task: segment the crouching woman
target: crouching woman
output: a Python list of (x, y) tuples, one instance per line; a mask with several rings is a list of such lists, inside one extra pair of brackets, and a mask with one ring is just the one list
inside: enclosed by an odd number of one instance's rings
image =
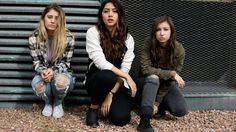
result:
[(66, 23), (65, 18), (65, 14), (61, 7), (55, 4), (51, 4), (46, 7), (43, 12), (38, 26), (31, 36), (29, 38), (29, 43), (30, 53), (33, 60), (33, 64), (36, 74), (32, 81), (32, 87), (36, 95), (40, 97), (45, 101), (45, 105), (42, 114), (45, 116), (52, 116), (56, 118), (61, 118), (64, 114), (62, 102), (67, 93), (73, 89), (74, 85), (74, 80), (72, 76), (72, 72), (70, 64), (74, 49), (74, 36), (70, 32), (65, 26)]

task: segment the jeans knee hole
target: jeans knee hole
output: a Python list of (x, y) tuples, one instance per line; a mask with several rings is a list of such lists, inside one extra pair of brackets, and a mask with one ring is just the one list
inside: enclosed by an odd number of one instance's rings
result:
[(55, 85), (58, 90), (63, 89), (65, 89), (68, 85), (69, 87), (70, 81), (69, 79), (66, 75), (62, 74), (58, 74), (55, 79)]
[(36, 83), (36, 84), (34, 88), (35, 91), (38, 96), (43, 96), (43, 94), (45, 90), (45, 86), (44, 82), (40, 82)]

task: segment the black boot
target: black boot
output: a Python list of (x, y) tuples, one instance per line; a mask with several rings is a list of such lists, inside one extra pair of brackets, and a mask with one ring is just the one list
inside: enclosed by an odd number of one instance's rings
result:
[(151, 115), (141, 115), (141, 117), (140, 122), (137, 128), (138, 131), (143, 132), (154, 132), (154, 130), (150, 123)]
[(95, 128), (99, 125), (98, 122), (98, 109), (94, 109), (90, 108), (89, 109), (86, 115), (86, 123), (87, 125), (92, 127)]
[(153, 117), (156, 119), (161, 120), (159, 119), (164, 119), (164, 118), (166, 114), (166, 112), (165, 111), (161, 111), (159, 110), (156, 114), (155, 113)]

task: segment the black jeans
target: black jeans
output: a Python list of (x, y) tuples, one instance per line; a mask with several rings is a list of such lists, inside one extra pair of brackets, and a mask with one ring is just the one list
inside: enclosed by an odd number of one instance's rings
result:
[(173, 82), (169, 83), (169, 86), (167, 94), (165, 95), (158, 108), (158, 114), (164, 115), (165, 113), (165, 111), (169, 111), (172, 115), (179, 117), (181, 117), (187, 114), (188, 113), (188, 109), (187, 104), (183, 96), (180, 91), (176, 81), (171, 81)]
[[(136, 81), (138, 91), (135, 98), (135, 103), (136, 107), (140, 108), (142, 112), (142, 107), (145, 106), (152, 106), (155, 101), (155, 97), (158, 96), (165, 96), (161, 100), (160, 104), (158, 107), (158, 114), (165, 114), (165, 111), (169, 111), (172, 115), (180, 117), (183, 116), (188, 113), (188, 109), (187, 104), (177, 85), (176, 81), (159, 79), (158, 77), (149, 76), (145, 78), (138, 78)], [(149, 114), (153, 113), (149, 110), (145, 110), (145, 113)], [(157, 81), (152, 80), (157, 78)], [(159, 95), (162, 94), (165, 93), (165, 95)], [(153, 95), (155, 95), (154, 99)]]
[[(105, 99), (108, 94), (113, 88), (117, 80), (118, 76), (113, 73), (112, 71), (108, 70), (103, 70), (95, 73), (90, 76), (86, 81), (87, 91), (91, 98), (91, 104), (96, 105), (100, 105)], [(128, 92), (129, 90), (122, 85), (124, 84), (122, 84), (118, 91), (113, 95), (112, 103), (110, 109), (109, 116), (109, 120), (115, 125), (121, 126), (125, 125), (130, 122), (131, 116), (130, 112), (131, 114), (132, 107), (130, 94), (129, 96)]]

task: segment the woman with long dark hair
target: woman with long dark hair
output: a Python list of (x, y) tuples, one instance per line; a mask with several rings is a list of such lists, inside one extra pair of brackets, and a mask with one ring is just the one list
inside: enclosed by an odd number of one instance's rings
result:
[(127, 22), (125, 17), (125, 13), (120, 2), (117, 0), (104, 0), (99, 10), (97, 26), (92, 27), (87, 31), (86, 36), (86, 49), (88, 53), (89, 57), (89, 66), (88, 71), (86, 75), (86, 85), (88, 93), (91, 98), (91, 104), (86, 117), (86, 124), (90, 126), (94, 127), (98, 126), (98, 109), (100, 109), (103, 116), (108, 116), (109, 120), (115, 125), (122, 126), (129, 123), (131, 116), (130, 114), (132, 106), (130, 100), (130, 96), (134, 97), (136, 93), (136, 85), (133, 80), (128, 73), (129, 73), (134, 56), (133, 49), (134, 51), (134, 41), (132, 36), (128, 32)]

